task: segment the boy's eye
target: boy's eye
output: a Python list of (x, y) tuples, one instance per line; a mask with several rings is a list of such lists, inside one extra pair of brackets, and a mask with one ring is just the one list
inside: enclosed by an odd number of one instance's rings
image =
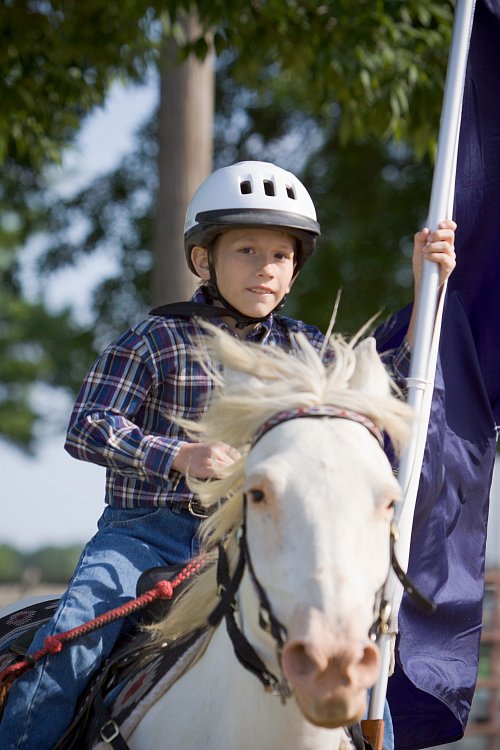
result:
[(239, 252), (243, 254), (249, 254), (253, 252), (253, 248), (250, 246), (246, 246), (239, 249)]

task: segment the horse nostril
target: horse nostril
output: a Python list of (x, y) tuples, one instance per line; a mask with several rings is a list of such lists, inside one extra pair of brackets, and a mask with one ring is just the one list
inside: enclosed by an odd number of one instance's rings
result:
[(318, 666), (314, 659), (310, 656), (305, 645), (299, 641), (286, 646), (283, 655), (283, 661), (286, 672), (297, 677), (306, 677), (317, 670)]
[(359, 661), (356, 666), (356, 668), (362, 681), (369, 687), (376, 680), (380, 666), (380, 653), (378, 648), (375, 644), (367, 643), (363, 650), (363, 653)]

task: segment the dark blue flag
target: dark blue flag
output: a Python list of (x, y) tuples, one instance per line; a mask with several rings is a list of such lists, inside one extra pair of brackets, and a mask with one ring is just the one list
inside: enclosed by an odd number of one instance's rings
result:
[[(453, 741), (463, 736), (477, 677), (481, 628), (486, 533), (490, 487), (496, 448), (496, 427), (500, 422), (500, 0), (477, 0), (467, 71), (459, 149), (454, 216), (458, 225), (456, 241), (457, 268), (450, 278), (443, 321), (438, 367), (411, 543), (409, 572), (419, 589), (438, 604), (436, 613), (430, 617), (420, 613), (405, 594), (400, 611), (395, 674), (389, 679), (388, 698), (394, 722), (397, 750), (416, 750)], [(396, 315), (383, 330), (378, 344), (383, 351), (400, 343), (409, 317), (408, 309)]]

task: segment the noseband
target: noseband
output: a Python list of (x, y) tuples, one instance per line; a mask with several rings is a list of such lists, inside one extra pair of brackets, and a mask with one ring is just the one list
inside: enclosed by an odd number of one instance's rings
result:
[[(290, 687), (282, 671), (281, 658), (287, 635), (286, 627), (275, 616), (269, 599), (255, 572), (246, 538), (247, 496), (243, 497), (243, 521), (238, 533), (239, 555), (235, 570), (231, 577), (226, 550), (221, 542), (218, 547), (217, 578), (220, 600), (208, 619), (210, 625), (217, 626), (224, 616), (235, 654), (241, 664), (261, 681), (266, 691), (279, 696), (283, 705), (292, 693)], [(235, 616), (238, 607), (235, 597), (243, 575), (246, 564), (259, 601), (259, 626), (272, 637), (275, 643), (280, 676), (274, 675), (262, 661), (237, 624)], [(383, 432), (367, 417), (357, 412), (331, 405), (315, 407), (301, 407), (280, 412), (271, 417), (259, 427), (251, 443), (251, 448), (274, 427), (292, 419), (307, 418), (334, 418), (347, 419), (362, 425), (374, 436), (383, 450), (384, 446)], [(406, 592), (423, 613), (430, 614), (435, 611), (436, 605), (420, 593), (400, 566), (395, 553), (395, 546), (398, 536), (395, 524), (391, 524), (390, 535), (390, 558), (391, 566)], [(370, 639), (376, 640), (380, 634), (389, 632), (391, 617), (391, 605), (384, 595), (387, 579), (377, 594), (378, 610), (369, 632)]]

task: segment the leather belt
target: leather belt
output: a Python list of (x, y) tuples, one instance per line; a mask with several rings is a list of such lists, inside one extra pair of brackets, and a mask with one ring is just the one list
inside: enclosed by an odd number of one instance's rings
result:
[(171, 501), (167, 503), (166, 507), (177, 513), (182, 510), (187, 512), (194, 517), (205, 518), (211, 515), (211, 510), (202, 505), (194, 499), (189, 500)]

